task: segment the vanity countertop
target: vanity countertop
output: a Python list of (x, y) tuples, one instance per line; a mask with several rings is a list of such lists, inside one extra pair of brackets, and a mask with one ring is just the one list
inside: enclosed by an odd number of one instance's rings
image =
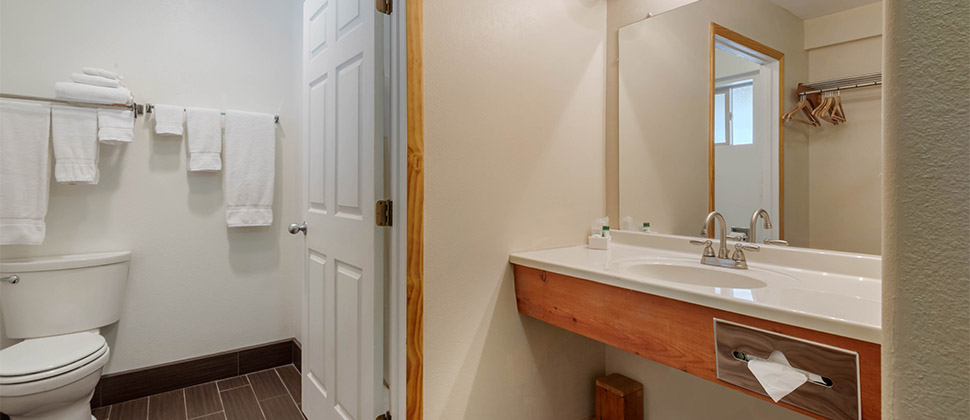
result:
[[(771, 246), (762, 246), (761, 252), (747, 252), (749, 271), (705, 266), (700, 265), (701, 247), (684, 246), (689, 238), (670, 235), (623, 233), (615, 235), (610, 250), (593, 250), (584, 245), (546, 250), (512, 253), (510, 263), (592, 281), (750, 316), (875, 343), (881, 343), (881, 281), (879, 271), (880, 257), (876, 256)], [(669, 281), (637, 273), (629, 268), (636, 264), (650, 261), (670, 261), (689, 266), (691, 260), (698, 265), (727, 275), (743, 273), (764, 280), (764, 287), (734, 288)]]

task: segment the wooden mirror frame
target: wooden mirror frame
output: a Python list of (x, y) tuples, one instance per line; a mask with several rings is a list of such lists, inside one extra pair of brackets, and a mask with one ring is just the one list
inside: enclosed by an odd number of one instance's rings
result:
[[(785, 112), (785, 60), (784, 53), (776, 50), (718, 24), (711, 22), (709, 49), (709, 192), (709, 212), (715, 211), (715, 150), (714, 135), (715, 81), (716, 77), (715, 64), (716, 39), (720, 38), (742, 48), (773, 59), (779, 63), (778, 134), (779, 177), (777, 225), (780, 239), (784, 240), (785, 236), (784, 175), (784, 122), (780, 119)], [(709, 235), (713, 237), (715, 229), (709, 228)]]

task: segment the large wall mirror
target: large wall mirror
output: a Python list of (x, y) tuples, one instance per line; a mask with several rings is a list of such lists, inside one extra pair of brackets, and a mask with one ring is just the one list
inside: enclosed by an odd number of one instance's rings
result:
[[(733, 237), (775, 244), (873, 254), (880, 253), (881, 181), (880, 35), (881, 19), (879, 6), (812, 13), (803, 3), (780, 0), (700, 0), (620, 28), (618, 71), (619, 173), (619, 214), (650, 223), (655, 232), (698, 237), (708, 211), (722, 212)], [(752, 227), (752, 215), (761, 208), (771, 221), (771, 228), (765, 228), (764, 216)]]

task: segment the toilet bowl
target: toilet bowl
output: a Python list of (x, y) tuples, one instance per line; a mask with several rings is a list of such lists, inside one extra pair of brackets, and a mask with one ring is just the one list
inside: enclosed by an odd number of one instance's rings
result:
[(0, 308), (7, 336), (24, 340), (0, 351), (0, 410), (14, 420), (92, 420), (90, 402), (110, 354), (110, 350), (99, 328), (117, 321), (120, 316), (121, 304), (128, 273), (129, 252), (108, 253), (0, 261), (0, 276), (18, 276), (18, 281), (0, 283)]
[(103, 366), (107, 363), (110, 352), (104, 338), (93, 331), (46, 338), (30, 339), (0, 351), (0, 408), (13, 419), (52, 420), (91, 420), (90, 400), (101, 375)]

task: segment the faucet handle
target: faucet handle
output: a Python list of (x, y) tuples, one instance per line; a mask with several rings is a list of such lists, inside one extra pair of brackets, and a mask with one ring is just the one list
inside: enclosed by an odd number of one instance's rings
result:
[(745, 262), (746, 260), (745, 256), (743, 251), (745, 250), (758, 252), (760, 250), (760, 246), (747, 243), (737, 243), (735, 246), (735, 250), (732, 255), (732, 259), (737, 262)]
[(766, 244), (772, 245), (787, 246), (790, 244), (788, 242), (784, 240), (771, 239), (767, 239), (763, 242)]
[(714, 257), (715, 255), (712, 245), (714, 243), (710, 240), (695, 240), (693, 239), (689, 241), (691, 245), (696, 245), (705, 246), (703, 251), (703, 255), (707, 257)]
[(744, 243), (738, 242), (740, 243), (736, 243), (735, 247), (736, 251), (746, 250), (747, 251), (753, 251), (757, 252), (760, 251), (760, 246), (753, 244), (748, 243)]

